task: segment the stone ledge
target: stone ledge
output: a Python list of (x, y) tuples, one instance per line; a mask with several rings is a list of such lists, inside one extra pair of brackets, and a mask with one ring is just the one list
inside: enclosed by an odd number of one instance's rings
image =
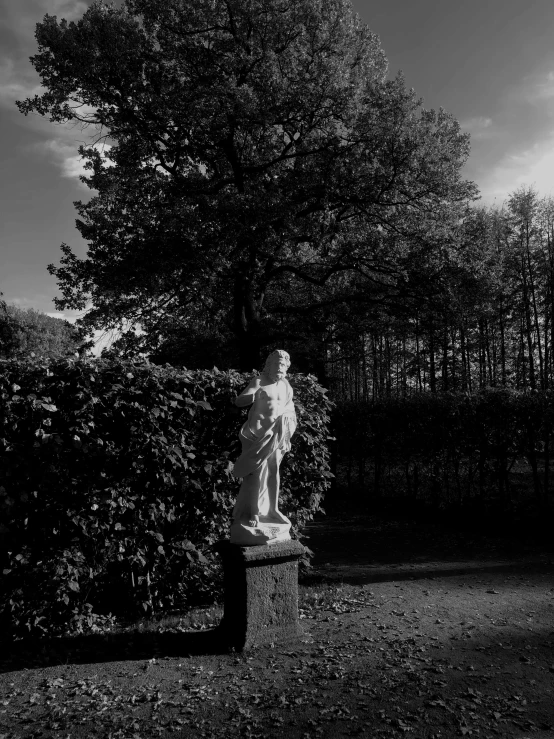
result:
[(271, 560), (285, 560), (299, 558), (306, 552), (305, 547), (296, 540), (278, 541), (261, 545), (245, 546), (233, 544), (226, 539), (217, 543), (214, 548), (224, 557), (230, 557), (234, 560), (242, 561), (246, 564), (260, 561)]

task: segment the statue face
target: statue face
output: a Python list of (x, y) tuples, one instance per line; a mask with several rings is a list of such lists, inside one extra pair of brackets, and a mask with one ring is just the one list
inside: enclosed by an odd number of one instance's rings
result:
[(288, 367), (288, 363), (285, 357), (275, 353), (269, 357), (266, 367), (271, 378), (283, 379), (286, 375)]

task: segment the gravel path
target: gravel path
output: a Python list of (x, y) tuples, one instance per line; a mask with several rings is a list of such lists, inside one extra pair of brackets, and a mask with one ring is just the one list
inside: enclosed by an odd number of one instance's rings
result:
[[(518, 546), (495, 540), (472, 540), (436, 529), (433, 534), (419, 525), (355, 519), (330, 525), (313, 524), (308, 544), (317, 552), (312, 571), (302, 577), (301, 598), (302, 637), (294, 644), (261, 648), (245, 654), (225, 654), (218, 647), (214, 632), (125, 634), (58, 640), (47, 645), (21, 645), (18, 654), (0, 656), (0, 739), (95, 736), (110, 739), (142, 739), (146, 737), (282, 737), (304, 739), (344, 737), (412, 737), (416, 739), (447, 739), (461, 736), (554, 739), (554, 556), (531, 545)], [(391, 544), (376, 556), (380, 536)], [(408, 530), (419, 536), (419, 545), (409, 541)]]

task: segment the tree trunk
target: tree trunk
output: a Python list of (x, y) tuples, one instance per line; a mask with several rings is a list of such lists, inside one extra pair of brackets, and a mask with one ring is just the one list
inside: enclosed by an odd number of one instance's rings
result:
[(433, 326), (431, 323), (429, 330), (429, 375), (430, 389), (432, 393), (436, 393), (436, 385), (435, 362), (435, 348)]
[(243, 373), (261, 369), (262, 358), (261, 353), (262, 344), (259, 329), (259, 311), (252, 296), (252, 288), (244, 274), (239, 274), (235, 277), (234, 294), (234, 331), (239, 353), (239, 368)]
[(523, 255), (522, 254), (521, 260), (523, 291), (523, 298), (525, 321), (526, 334), (529, 358), (529, 378), (531, 390), (536, 388), (533, 343), (533, 332), (527, 279), (525, 263)]
[(489, 332), (489, 323), (485, 318), (484, 325), (484, 347), (486, 359), (486, 368), (488, 371), (488, 386), (494, 386), (495, 384), (493, 376), (493, 370), (491, 358), (491, 338)]
[(423, 390), (424, 384), (422, 380), (421, 365), (421, 357), (419, 337), (419, 323), (417, 315), (416, 318), (416, 352), (417, 384), (418, 390), (421, 391)]
[(478, 344), (479, 360), (479, 388), (482, 389), (486, 386), (486, 360), (485, 349), (484, 326), (484, 319), (479, 317), (479, 340)]
[(443, 344), (442, 348), (443, 352), (441, 372), (442, 372), (442, 390), (446, 392), (449, 390), (448, 365), (448, 328), (447, 319), (445, 318), (443, 333)]
[(539, 360), (539, 377), (541, 388), (545, 389), (544, 374), (543, 353), (541, 335), (536, 296), (535, 283), (531, 259), (529, 242), (530, 243), (529, 229), (527, 224), (526, 229), (526, 249), (527, 263), (529, 274), (529, 282), (532, 301), (533, 313), (538, 350)]
[(461, 361), (461, 388), (464, 393), (469, 389), (469, 361), (467, 357), (466, 338), (465, 334), (464, 321), (463, 316), (460, 323), (460, 339)]
[(502, 386), (505, 387), (507, 383), (506, 362), (505, 330), (505, 326), (502, 300), (501, 300), (499, 321), (500, 325), (500, 339), (501, 343), (500, 347), (501, 359), (501, 378)]

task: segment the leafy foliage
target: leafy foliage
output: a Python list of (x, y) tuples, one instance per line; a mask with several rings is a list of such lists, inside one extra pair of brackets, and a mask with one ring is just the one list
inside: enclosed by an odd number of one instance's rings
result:
[[(0, 364), (1, 419), (0, 460), (0, 518), (2, 583), (1, 612), (15, 632), (67, 628), (79, 631), (94, 627), (112, 613), (119, 616), (142, 611), (149, 614), (212, 600), (218, 588), (218, 561), (210, 546), (226, 535), (238, 483), (231, 475), (232, 465), (239, 453), (238, 431), (241, 412), (230, 402), (250, 378), (235, 371), (190, 371), (126, 361), (99, 359), (86, 361), (25, 362), (7, 361)], [(284, 457), (282, 480), (282, 507), (290, 516), (296, 532), (319, 507), (330, 478), (326, 441), (330, 403), (312, 376), (291, 375), (300, 422), (291, 453)]]

